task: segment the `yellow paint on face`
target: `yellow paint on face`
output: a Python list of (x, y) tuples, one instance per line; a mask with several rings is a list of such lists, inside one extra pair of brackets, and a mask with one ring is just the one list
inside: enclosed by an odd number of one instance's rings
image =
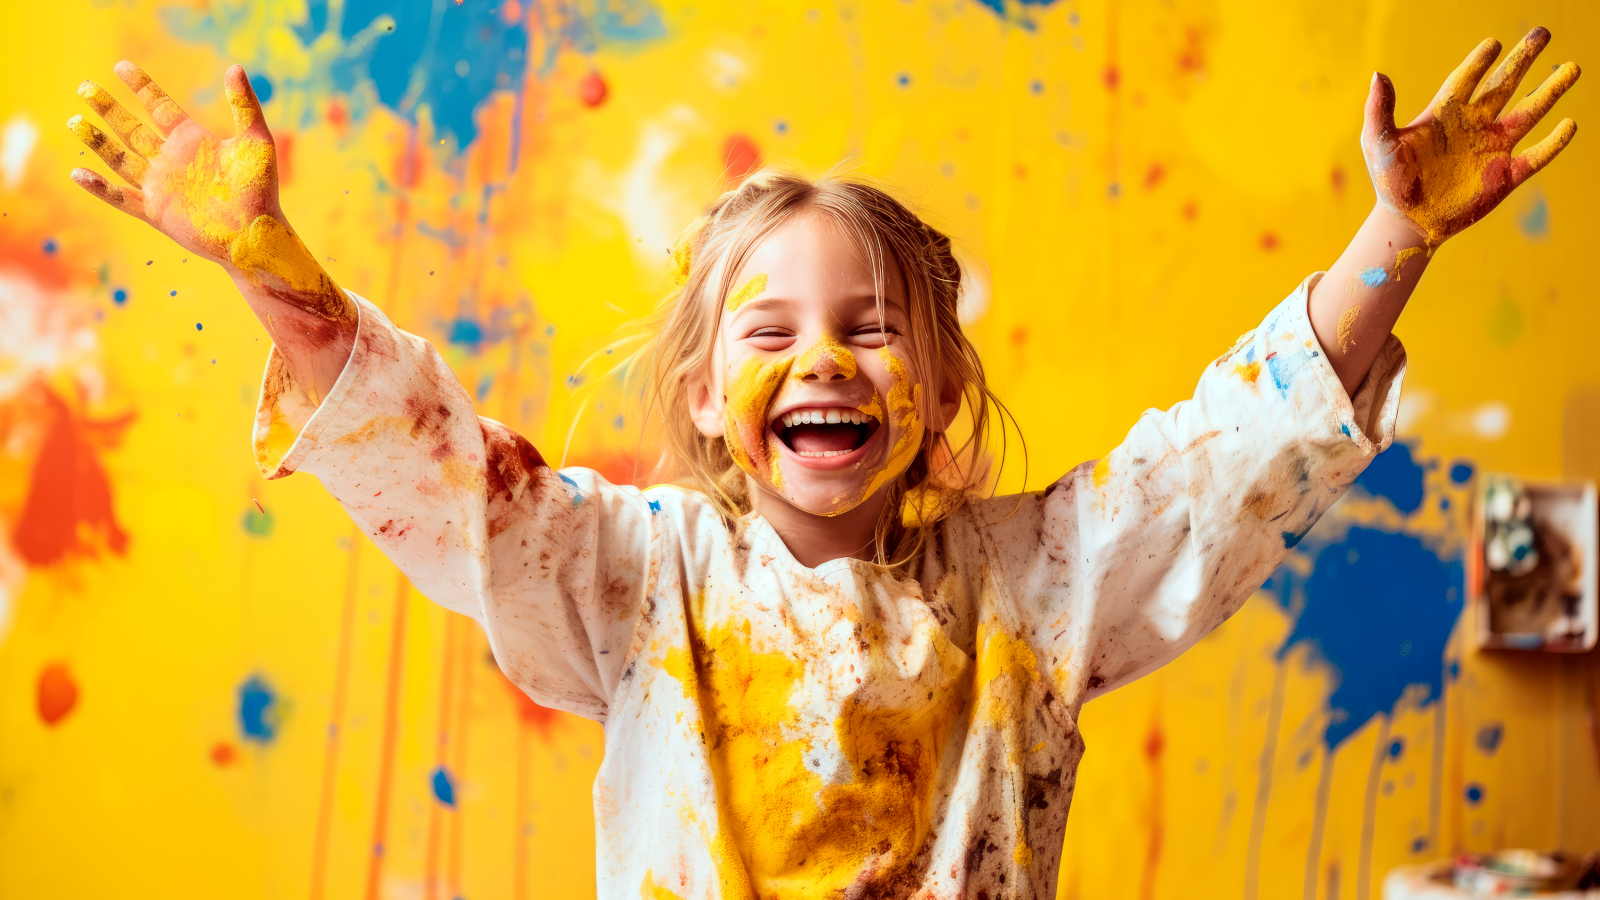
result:
[(920, 384), (914, 382), (908, 366), (885, 346), (876, 351), (894, 380), (887, 399), (888, 415), (893, 417), (894, 423), (899, 430), (899, 438), (884, 463), (871, 476), (854, 502), (829, 514), (837, 515), (847, 511), (870, 497), (881, 487), (901, 475), (920, 452), (926, 429), (920, 414), (922, 393)]
[(725, 388), (724, 423), (726, 444), (735, 463), (749, 475), (776, 484), (778, 452), (769, 442), (767, 414), (776, 395), (793, 367), (794, 357), (788, 356), (771, 362), (753, 358), (745, 361), (736, 377), (729, 381)]
[(759, 296), (766, 288), (768, 284), (768, 277), (764, 272), (755, 276), (727, 299), (726, 310), (730, 313), (735, 312), (742, 304)]
[(856, 377), (858, 370), (857, 361), (853, 351), (830, 335), (825, 333), (796, 361), (793, 374), (797, 378), (803, 378), (807, 375), (814, 374), (817, 367), (825, 360), (831, 360), (839, 373), (847, 380)]
[[(748, 622), (722, 623), (696, 632), (702, 660), (713, 660), (693, 680), (699, 695), (719, 801), (724, 811), (720, 830), (728, 833), (756, 897), (819, 898), (839, 896), (864, 873), (873, 872), (875, 882), (891, 881), (894, 870), (911, 862), (927, 840), (932, 822), (931, 802), (941, 750), (965, 704), (969, 681), (960, 677), (942, 677), (941, 684), (910, 692), (904, 706), (886, 706), (847, 699), (832, 730), (849, 767), (848, 783), (831, 783), (806, 767), (807, 741), (793, 736), (803, 723), (793, 703), (805, 674), (804, 664), (789, 653), (754, 649)], [(939, 656), (952, 667), (941, 675), (955, 676), (963, 665), (960, 653), (944, 642)], [(894, 665), (879, 648), (866, 667)]]
[(1354, 327), (1360, 312), (1360, 306), (1353, 306), (1340, 315), (1337, 325), (1337, 341), (1341, 351), (1347, 351), (1355, 344), (1354, 333)]

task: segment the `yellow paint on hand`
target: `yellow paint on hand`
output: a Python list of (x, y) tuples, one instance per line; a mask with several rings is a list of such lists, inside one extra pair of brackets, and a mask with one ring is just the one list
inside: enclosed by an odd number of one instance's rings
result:
[(1401, 250), (1396, 254), (1395, 267), (1395, 278), (1398, 279), (1401, 270), (1406, 263), (1414, 257), (1425, 252), (1431, 256), (1431, 249), (1423, 247), (1411, 247)]
[(254, 220), (248, 229), (235, 237), (230, 248), (230, 259), (253, 284), (261, 285), (267, 277), (280, 282), (291, 296), (284, 298), (307, 310), (332, 321), (353, 321), (355, 313), (353, 304), (316, 261), (300, 238), (284, 224), (269, 215), (261, 215)]
[(1354, 327), (1360, 312), (1360, 306), (1352, 306), (1340, 315), (1337, 324), (1337, 331), (1336, 338), (1341, 351), (1347, 351), (1355, 344)]
[(1237, 375), (1243, 381), (1253, 384), (1257, 381), (1261, 370), (1261, 365), (1259, 361), (1253, 361), (1247, 364), (1236, 364), (1233, 370), (1233, 374)]
[(794, 357), (788, 356), (771, 362), (753, 358), (745, 361), (736, 377), (726, 385), (724, 412), (725, 441), (734, 462), (747, 473), (759, 479), (771, 479), (777, 453), (768, 444), (767, 414), (776, 395), (793, 367)]
[(158, 155), (163, 142), (157, 134), (136, 117), (123, 108), (109, 93), (92, 81), (86, 80), (79, 86), (77, 93), (137, 155), (148, 159)]
[(831, 360), (839, 373), (844, 375), (845, 379), (852, 379), (858, 374), (858, 364), (853, 351), (830, 335), (825, 333), (796, 361), (793, 372), (793, 377), (804, 379), (805, 375), (816, 374), (816, 368), (825, 360)]
[(726, 308), (729, 313), (734, 312), (744, 303), (757, 297), (766, 289), (768, 282), (768, 277), (764, 272), (755, 276), (727, 299)]
[(120, 176), (134, 186), (142, 185), (148, 171), (148, 164), (139, 156), (128, 153), (107, 135), (78, 115), (68, 120), (68, 128), (81, 142), (98, 155)]

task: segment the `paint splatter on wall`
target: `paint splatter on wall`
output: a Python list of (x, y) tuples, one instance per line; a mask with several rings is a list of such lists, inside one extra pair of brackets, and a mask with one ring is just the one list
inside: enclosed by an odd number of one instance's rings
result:
[[(76, 84), (134, 56), (203, 121), (225, 121), (217, 79), (226, 62), (244, 62), (280, 143), (285, 207), (330, 274), (436, 345), (483, 411), (545, 448), (570, 446), (567, 458), (621, 480), (649, 477), (633, 427), (642, 414), (589, 357), (668, 284), (669, 247), (714, 192), (764, 162), (791, 162), (814, 174), (842, 164), (897, 186), (955, 236), (976, 280), (963, 312), (997, 390), (1024, 423), (1032, 485), (1114, 445), (1142, 409), (1184, 397), (1198, 371), (1308, 273), (1331, 262), (1368, 207), (1355, 126), (1371, 69), (1382, 68), (1419, 105), (1499, 12), (1488, 0), (1376, 10), (1250, 0), (1234, 6), (1014, 0), (766, 7), (718, 2), (693, 8), (649, 2), (163, 0), (11, 9), (17, 52), (0, 60), (0, 569), (0, 822), (26, 825), (0, 844), (0, 896), (144, 891), (245, 896), (591, 896), (598, 727), (535, 704), (500, 676), (476, 627), (426, 604), (310, 481), (260, 482), (248, 456), (249, 417), (267, 342), (224, 278), (132, 222), (118, 221), (64, 180), (80, 149), (63, 128)], [(1600, 227), (1580, 198), (1585, 161), (1575, 156), (1441, 253), (1399, 330), (1413, 355), (1400, 443), (1381, 457), (1237, 618), (1166, 670), (1089, 705), (1082, 722), (1090, 747), (1064, 852), (1061, 897), (1373, 896), (1388, 866), (1502, 844), (1594, 846), (1600, 793), (1580, 691), (1531, 661), (1473, 654), (1462, 637), (1462, 533), (1479, 469), (1560, 476), (1550, 448), (1600, 431), (1581, 399), (1600, 379), (1584, 258)], [(1553, 52), (1582, 61), (1600, 54), (1600, 12), (1537, 0), (1518, 14), (1561, 24)], [(1251, 110), (1270, 109), (1293, 151), (1266, 153)], [(1237, 374), (1276, 386), (1291, 362), (1254, 360)], [(95, 864), (43, 867), (59, 847), (85, 848)], [(1014, 444), (1002, 486), (1019, 489), (1023, 467)], [(184, 845), (186, 881), (171, 879), (172, 844)], [(1537, 814), (1559, 793), (1563, 818)], [(282, 879), (239, 878), (268, 864)]]

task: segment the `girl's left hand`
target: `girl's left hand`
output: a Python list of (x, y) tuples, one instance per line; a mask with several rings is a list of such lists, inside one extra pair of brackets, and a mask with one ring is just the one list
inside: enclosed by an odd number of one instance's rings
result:
[(1575, 121), (1564, 118), (1549, 136), (1516, 156), (1511, 153), (1519, 140), (1528, 134), (1581, 74), (1577, 64), (1565, 62), (1509, 111), (1500, 114), (1527, 71), (1551, 38), (1548, 29), (1534, 28), (1485, 79), (1501, 49), (1498, 40), (1484, 40), (1450, 76), (1426, 110), (1405, 128), (1396, 127), (1394, 119), (1395, 90), (1387, 76), (1375, 73), (1367, 104), (1361, 146), (1380, 203), (1415, 228), (1430, 250), (1486, 215), (1526, 179), (1544, 167), (1569, 143), (1576, 131)]

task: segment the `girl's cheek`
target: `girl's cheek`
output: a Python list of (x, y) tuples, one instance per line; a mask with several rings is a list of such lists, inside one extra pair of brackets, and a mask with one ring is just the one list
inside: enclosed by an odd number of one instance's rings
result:
[(888, 394), (884, 399), (882, 414), (885, 426), (892, 424), (898, 432), (898, 437), (882, 463), (869, 473), (856, 503), (862, 502), (882, 487), (900, 476), (909, 466), (921, 449), (926, 429), (921, 416), (922, 386), (916, 382), (908, 364), (897, 356), (886, 346), (877, 351), (880, 360), (892, 381)]
[(790, 356), (769, 362), (754, 358), (745, 360), (736, 375), (726, 380), (724, 412), (725, 442), (734, 461), (742, 470), (759, 479), (777, 483), (777, 455), (767, 442), (767, 418), (772, 402), (794, 365), (795, 359)]

